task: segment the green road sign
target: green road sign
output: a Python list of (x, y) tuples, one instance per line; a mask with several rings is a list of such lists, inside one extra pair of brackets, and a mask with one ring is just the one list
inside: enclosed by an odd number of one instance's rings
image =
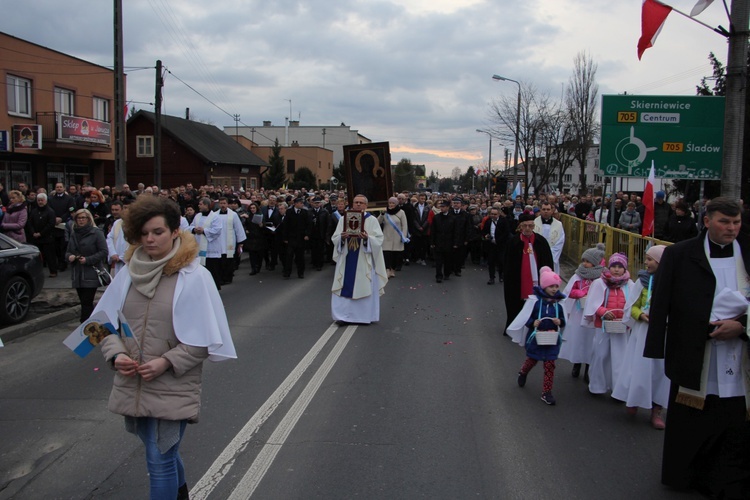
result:
[(604, 95), (602, 101), (600, 167), (604, 175), (620, 177), (648, 177), (652, 160), (655, 162), (656, 177), (713, 180), (721, 179), (724, 120), (724, 97), (684, 96), (652, 96)]

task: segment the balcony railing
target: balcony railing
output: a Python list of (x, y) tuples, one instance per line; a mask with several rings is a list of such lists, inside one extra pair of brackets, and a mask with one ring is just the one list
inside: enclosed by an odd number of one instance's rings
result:
[[(36, 122), (42, 126), (42, 139), (43, 143), (48, 144), (53, 143), (57, 146), (63, 147), (70, 146), (82, 147), (94, 149), (101, 151), (111, 151), (112, 136), (109, 137), (110, 144), (103, 144), (99, 142), (90, 142), (79, 140), (74, 140), (60, 139), (60, 117), (63, 113), (52, 111), (46, 112), (36, 112)], [(75, 119), (99, 121), (91, 117), (84, 117), (75, 115)]]

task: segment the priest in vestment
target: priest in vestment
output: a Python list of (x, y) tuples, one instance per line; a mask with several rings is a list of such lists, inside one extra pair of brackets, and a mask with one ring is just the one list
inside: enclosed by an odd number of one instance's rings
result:
[(383, 233), (376, 218), (366, 211), (368, 200), (364, 195), (356, 195), (353, 201), (353, 209), (364, 212), (363, 227), (358, 237), (347, 235), (344, 225), (347, 218), (341, 217), (331, 238), (334, 247), (333, 258), (336, 263), (335, 273), (332, 288), (332, 317), (336, 322), (366, 324), (379, 321), (380, 309), (380, 297), (388, 280), (382, 251)]
[(507, 245), (504, 263), (504, 295), (506, 310), (506, 330), (523, 308), (524, 302), (533, 292), (533, 287), (539, 284), (539, 270), (545, 266), (553, 268), (554, 264), (553, 257), (549, 244), (543, 236), (534, 232), (534, 216), (529, 214), (520, 214), (518, 221), (519, 233), (513, 236)]

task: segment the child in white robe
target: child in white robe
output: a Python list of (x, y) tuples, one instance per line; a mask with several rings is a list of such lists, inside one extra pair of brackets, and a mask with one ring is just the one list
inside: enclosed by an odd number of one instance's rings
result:
[(650, 302), (654, 284), (654, 277), (663, 253), (665, 246), (657, 245), (652, 247), (646, 252), (645, 261), (646, 269), (639, 272), (629, 303), (631, 313), (627, 320), (631, 328), (631, 333), (627, 343), (622, 370), (614, 386), (612, 397), (625, 402), (628, 414), (634, 417), (639, 407), (651, 410), (651, 425), (658, 430), (666, 428), (661, 413), (668, 401), (670, 385), (664, 370), (664, 359), (650, 359), (643, 356), (648, 327)]

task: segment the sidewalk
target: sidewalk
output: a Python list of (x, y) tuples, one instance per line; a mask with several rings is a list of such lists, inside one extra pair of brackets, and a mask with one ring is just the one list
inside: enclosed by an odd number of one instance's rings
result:
[[(28, 318), (22, 323), (0, 327), (0, 337), (3, 342), (8, 342), (51, 326), (69, 321), (78, 317), (80, 313), (80, 306), (76, 290), (71, 287), (71, 279), (70, 270), (59, 272), (57, 277), (50, 278), (45, 268), (45, 280), (43, 289), (33, 300)], [(100, 297), (104, 289), (100, 288), (97, 293), (96, 300)]]

